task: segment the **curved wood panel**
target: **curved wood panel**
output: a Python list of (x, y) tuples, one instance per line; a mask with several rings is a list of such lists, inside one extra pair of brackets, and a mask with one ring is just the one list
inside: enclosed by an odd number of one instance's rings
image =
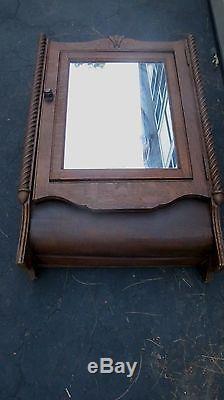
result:
[(109, 257), (141, 257), (156, 258), (173, 256), (178, 257), (196, 256), (204, 258), (209, 252), (213, 245), (213, 239), (209, 203), (198, 199), (181, 199), (165, 207), (154, 210), (142, 212), (137, 210), (133, 211), (92, 211), (82, 207), (78, 207), (58, 200), (48, 200), (33, 206), (30, 230), (30, 241), (33, 251), (37, 254), (68, 256)]

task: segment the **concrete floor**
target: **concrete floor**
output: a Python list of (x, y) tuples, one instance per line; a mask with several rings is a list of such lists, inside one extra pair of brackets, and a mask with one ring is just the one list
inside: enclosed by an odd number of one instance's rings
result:
[[(195, 34), (199, 48), (202, 72), (214, 134), (220, 168), (224, 173), (224, 117), (224, 92), (220, 68), (215, 69), (211, 62), (211, 54), (215, 47), (214, 35), (207, 0), (83, 0), (0, 0), (0, 45), (1, 49), (0, 100), (1, 167), (0, 258), (0, 400), (64, 400), (70, 398), (76, 400), (162, 400), (222, 400), (224, 396), (224, 315), (223, 274), (216, 275), (214, 280), (209, 286), (202, 283), (198, 272), (194, 269), (146, 269), (88, 270), (53, 270), (43, 272), (40, 279), (33, 283), (14, 265), (19, 230), (20, 208), (16, 198), (16, 189), (18, 182), (24, 131), (26, 122), (37, 40), (40, 32), (44, 32), (52, 39), (62, 41), (77, 41), (90, 40), (113, 34), (118, 34), (143, 40), (169, 40), (183, 38), (189, 33)], [(116, 361), (138, 361), (138, 371), (132, 381), (122, 374), (89, 374), (87, 370), (88, 361), (98, 361), (100, 357), (111, 357)]]

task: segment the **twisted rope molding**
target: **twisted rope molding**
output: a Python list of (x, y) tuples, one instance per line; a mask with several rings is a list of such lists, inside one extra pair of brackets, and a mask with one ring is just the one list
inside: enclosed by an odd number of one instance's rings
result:
[(192, 67), (196, 89), (199, 105), (199, 109), (202, 125), (204, 136), (205, 143), (207, 151), (212, 187), (212, 193), (214, 201), (218, 204), (222, 203), (224, 199), (224, 194), (217, 162), (215, 154), (215, 150), (212, 129), (208, 116), (208, 112), (201, 75), (200, 71), (199, 58), (197, 49), (195, 39), (193, 35), (189, 35), (187, 39), (191, 57), (192, 63)]
[(18, 192), (18, 198), (23, 205), (28, 199), (32, 184), (32, 170), (35, 141), (37, 137), (39, 124), (40, 109), (41, 103), (44, 75), (44, 71), (46, 59), (47, 43), (47, 39), (45, 35), (41, 34), (39, 41), (37, 57), (36, 66), (34, 76), (33, 90), (32, 92), (29, 111), (28, 119), (27, 128), (24, 140), (24, 149), (20, 181)]
[(212, 197), (211, 201), (212, 211), (212, 219), (217, 251), (219, 265), (219, 269), (224, 268), (224, 244), (223, 240), (221, 223), (220, 212), (220, 207), (219, 207), (224, 200), (224, 194), (221, 179), (215, 154), (215, 150), (212, 129), (208, 116), (208, 112), (200, 70), (199, 59), (198, 53), (194, 36), (193, 35), (189, 35), (187, 40), (191, 58), (192, 62), (192, 68), (196, 89), (202, 126), (205, 144), (207, 152), (210, 173), (210, 177), (212, 186)]
[(48, 41), (45, 35), (41, 34), (39, 41), (36, 65), (34, 76), (34, 80), (29, 111), (27, 128), (24, 140), (24, 149), (20, 181), (18, 192), (18, 197), (23, 206), (22, 209), (22, 219), (17, 254), (17, 264), (32, 272), (32, 267), (28, 261), (27, 253), (29, 249), (27, 245), (28, 241), (28, 234), (30, 219), (30, 194), (32, 185), (33, 165), (35, 146), (38, 134), (39, 123), (41, 103), (43, 87), (47, 48)]

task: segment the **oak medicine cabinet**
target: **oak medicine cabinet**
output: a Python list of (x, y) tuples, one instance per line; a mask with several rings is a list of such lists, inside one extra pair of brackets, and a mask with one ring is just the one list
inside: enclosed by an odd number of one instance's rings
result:
[(145, 266), (196, 266), (202, 269), (205, 279), (209, 279), (214, 271), (220, 270), (224, 265), (224, 250), (219, 209), (223, 199), (223, 193), (215, 155), (211, 129), (208, 119), (194, 36), (190, 35), (184, 40), (172, 42), (144, 42), (117, 36), (84, 43), (64, 43), (49, 41), (43, 34), (40, 39), (25, 142), (19, 193), (19, 199), (22, 204), (22, 218), (17, 260), (33, 277), (37, 267), (76, 266), (82, 267)]

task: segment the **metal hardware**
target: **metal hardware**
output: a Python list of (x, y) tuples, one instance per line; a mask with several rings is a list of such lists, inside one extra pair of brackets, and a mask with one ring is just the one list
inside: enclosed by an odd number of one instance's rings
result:
[(45, 89), (44, 92), (44, 100), (47, 102), (52, 102), (54, 98), (54, 94), (52, 89)]

